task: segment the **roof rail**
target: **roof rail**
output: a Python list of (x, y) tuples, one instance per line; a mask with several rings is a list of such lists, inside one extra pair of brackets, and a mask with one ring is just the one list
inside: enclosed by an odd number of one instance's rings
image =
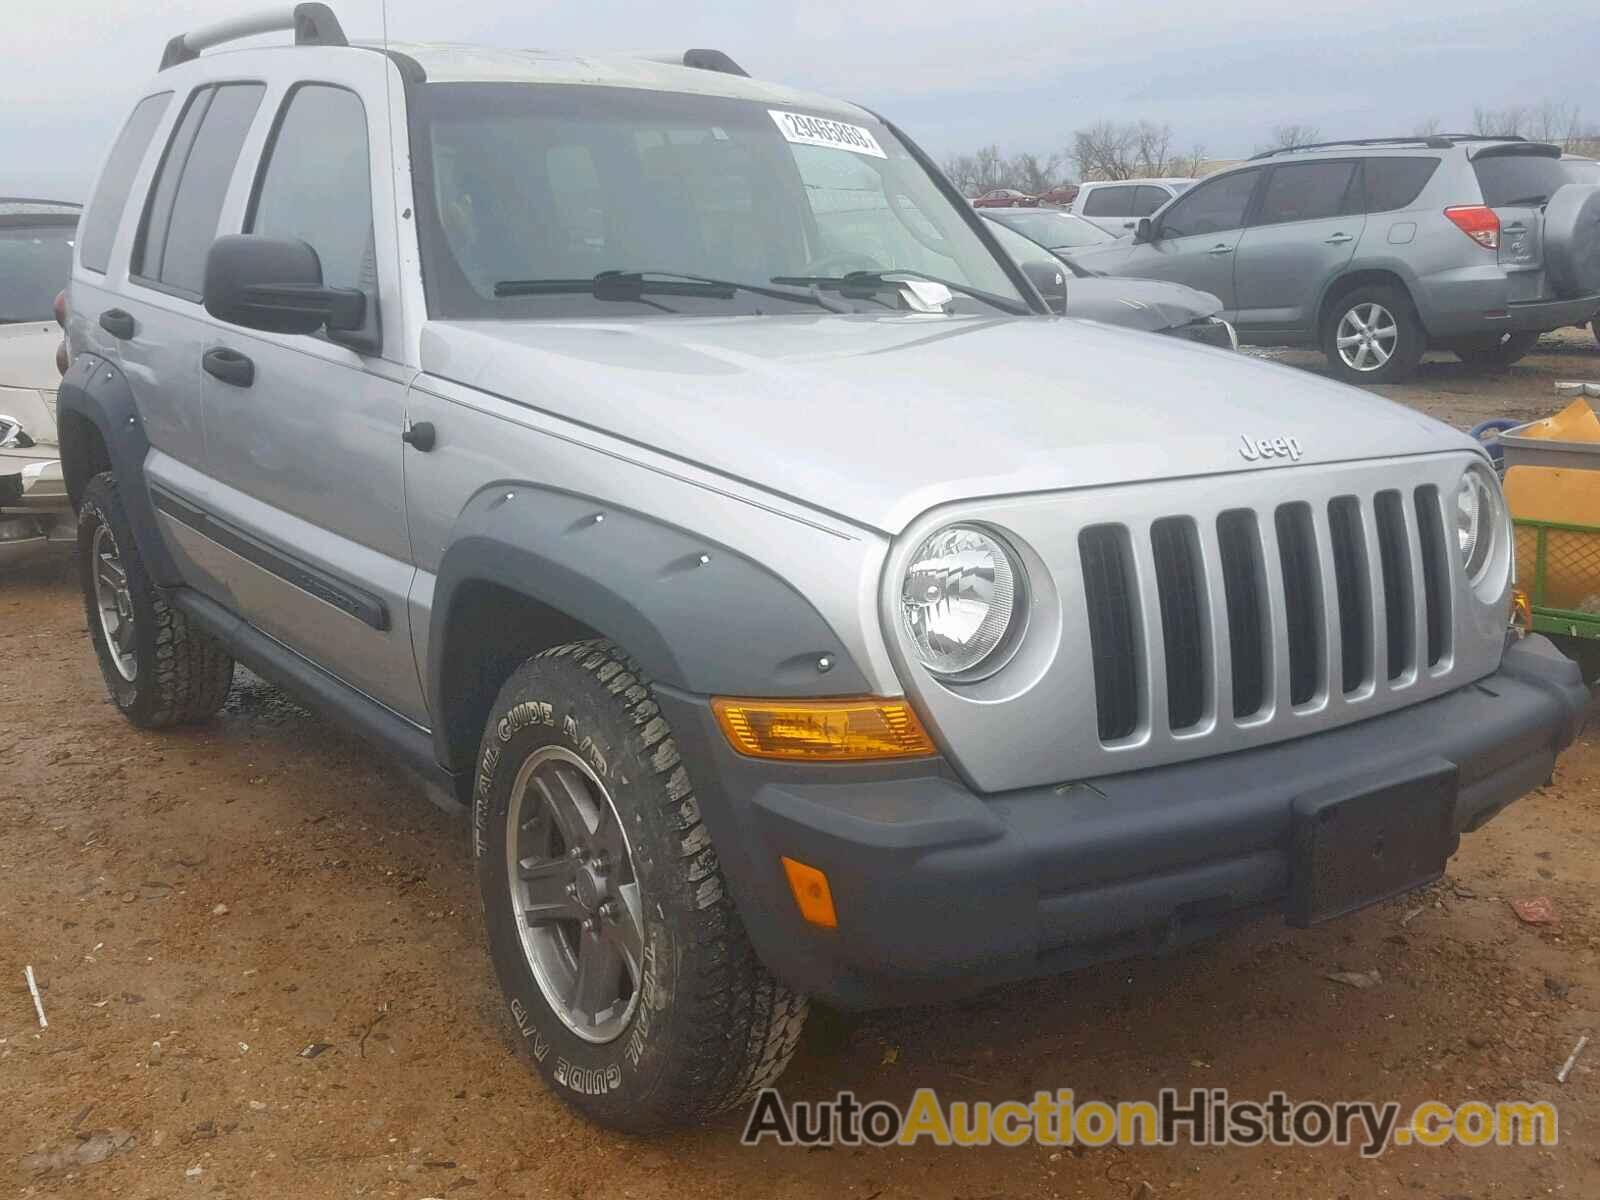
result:
[(643, 53), (627, 56), (641, 60), (706, 70), (748, 78), (748, 73), (726, 53), (716, 49), (698, 48), (681, 52)]
[(1415, 145), (1433, 149), (1445, 149), (1461, 142), (1472, 141), (1525, 141), (1520, 135), (1436, 134), (1358, 139), (1341, 139), (1333, 141), (1299, 144), (1261, 151), (1251, 156), (1251, 161), (1269, 158), (1286, 153), (1346, 147), (1399, 146)]
[(290, 8), (265, 11), (232, 18), (173, 37), (166, 45), (159, 68), (163, 70), (196, 59), (201, 51), (227, 42), (271, 32), (294, 30), (296, 45), (347, 46), (348, 41), (336, 16), (325, 3), (299, 3)]

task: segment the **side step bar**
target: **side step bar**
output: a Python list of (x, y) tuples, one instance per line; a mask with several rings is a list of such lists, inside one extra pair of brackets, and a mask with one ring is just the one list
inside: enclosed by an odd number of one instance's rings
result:
[(187, 587), (168, 590), (168, 600), (228, 648), (237, 661), (351, 731), (396, 755), (403, 766), (421, 776), (429, 799), (446, 812), (463, 815), (467, 808), (460, 798), (468, 773), (459, 776), (439, 765), (434, 756), (432, 736), (280, 644), (201, 593)]

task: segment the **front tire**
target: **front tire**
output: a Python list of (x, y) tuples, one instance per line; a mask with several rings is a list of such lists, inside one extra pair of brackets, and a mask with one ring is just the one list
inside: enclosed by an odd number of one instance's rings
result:
[(596, 639), (546, 650), (517, 669), (500, 691), (483, 736), (474, 801), (474, 847), (492, 960), (525, 1051), (554, 1092), (589, 1118), (612, 1128), (639, 1131), (699, 1122), (747, 1102), (778, 1078), (795, 1050), (807, 1011), (806, 1000), (774, 980), (757, 958), (730, 898), (693, 793), (691, 777), (640, 668), (612, 643)]
[(1405, 291), (1387, 284), (1358, 287), (1338, 299), (1327, 314), (1322, 331), (1322, 348), (1335, 375), (1344, 381), (1364, 385), (1399, 383), (1412, 376), (1426, 348), (1425, 334)]
[(1540, 335), (1535, 332), (1509, 332), (1489, 336), (1457, 344), (1451, 349), (1462, 362), (1472, 366), (1489, 369), (1506, 369), (1535, 349)]
[(231, 687), (235, 662), (222, 645), (189, 622), (151, 581), (140, 554), (113, 475), (109, 471), (93, 477), (86, 486), (78, 516), (78, 558), (88, 628), (107, 688), (120, 711), (137, 726), (151, 729), (206, 721), (224, 705)]

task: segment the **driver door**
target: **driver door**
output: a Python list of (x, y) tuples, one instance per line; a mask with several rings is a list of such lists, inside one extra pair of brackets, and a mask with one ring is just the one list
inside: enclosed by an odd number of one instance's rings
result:
[(1235, 255), (1263, 173), (1259, 167), (1229, 173), (1201, 183), (1175, 200), (1153, 225), (1151, 241), (1135, 246), (1116, 273), (1138, 277), (1164, 279), (1210, 293), (1222, 301), (1225, 317), (1231, 319), (1237, 306), (1234, 282)]

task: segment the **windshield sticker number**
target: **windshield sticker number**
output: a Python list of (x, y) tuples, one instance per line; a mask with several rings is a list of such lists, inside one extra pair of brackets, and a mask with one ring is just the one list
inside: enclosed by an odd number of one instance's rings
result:
[(792, 143), (845, 150), (882, 159), (887, 156), (874, 136), (868, 129), (847, 123), (790, 112), (769, 110), (771, 116), (786, 139)]

